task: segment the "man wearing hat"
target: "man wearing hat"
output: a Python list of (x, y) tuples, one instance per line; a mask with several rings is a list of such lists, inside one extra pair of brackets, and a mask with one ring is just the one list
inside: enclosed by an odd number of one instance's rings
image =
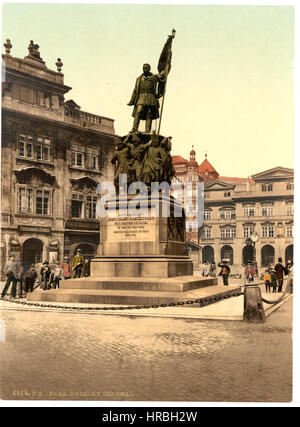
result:
[(34, 283), (37, 278), (37, 273), (35, 269), (35, 264), (32, 264), (31, 266), (26, 272), (24, 277), (25, 281), (25, 294), (27, 294), (29, 292), (33, 292), (33, 289)]
[(64, 280), (69, 279), (72, 277), (71, 268), (71, 266), (69, 262), (68, 256), (65, 256), (64, 259), (63, 263), (61, 264), (61, 268), (63, 272), (63, 278)]
[(223, 280), (223, 284), (224, 286), (228, 286), (229, 285), (228, 280), (229, 275), (231, 270), (227, 264), (228, 261), (224, 259), (223, 259), (221, 263), (218, 264), (218, 265), (221, 269), (219, 275), (220, 276), (222, 276)]
[(4, 298), (8, 290), (11, 283), (12, 283), (11, 291), (10, 292), (10, 297), (15, 299), (16, 295), (17, 281), (21, 278), (23, 269), (20, 263), (16, 259), (15, 255), (11, 254), (4, 268), (4, 273), (6, 274), (7, 280), (1, 295), (1, 298)]
[(285, 268), (282, 263), (282, 258), (278, 258), (278, 262), (275, 266), (274, 270), (276, 271), (276, 276), (278, 284), (278, 292), (282, 292), (283, 281), (285, 270)]
[(77, 253), (76, 254), (73, 258), (72, 263), (72, 267), (75, 273), (74, 276), (74, 278), (80, 278), (81, 276), (82, 269), (84, 264), (84, 256), (83, 258), (81, 249), (77, 249)]

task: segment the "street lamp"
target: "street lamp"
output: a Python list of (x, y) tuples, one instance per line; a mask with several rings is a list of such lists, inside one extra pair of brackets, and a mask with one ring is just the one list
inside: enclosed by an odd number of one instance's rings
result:
[(255, 244), (258, 242), (259, 238), (258, 234), (255, 232), (251, 234), (250, 239), (253, 244), (253, 258), (252, 260), (254, 268), (255, 268), (256, 274), (258, 274), (258, 271), (256, 257), (256, 253)]

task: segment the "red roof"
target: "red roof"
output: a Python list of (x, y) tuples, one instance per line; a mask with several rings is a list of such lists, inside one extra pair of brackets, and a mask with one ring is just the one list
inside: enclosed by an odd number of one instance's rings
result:
[(255, 183), (253, 179), (249, 178), (230, 177), (227, 177), (219, 176), (219, 180), (224, 181), (228, 181), (236, 183), (241, 184), (249, 182), (250, 184), (254, 184)]
[(182, 157), (178, 155), (174, 155), (176, 156), (172, 156), (172, 163), (175, 164), (183, 164), (188, 162), (188, 160), (187, 160)]
[(192, 159), (193, 160), (188, 161), (187, 165), (190, 166), (194, 166), (198, 167), (198, 162), (197, 161)]
[(212, 173), (212, 172), (217, 173), (217, 172), (211, 164), (206, 158), (201, 164), (198, 169), (198, 172), (201, 173), (209, 172)]

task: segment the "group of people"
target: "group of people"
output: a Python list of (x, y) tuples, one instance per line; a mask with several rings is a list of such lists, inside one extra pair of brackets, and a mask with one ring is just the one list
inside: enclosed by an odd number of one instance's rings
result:
[[(274, 267), (269, 267), (265, 272), (263, 279), (265, 283), (266, 292), (277, 292), (281, 293), (283, 289), (283, 285), (284, 277), (287, 276), (287, 285), (286, 290), (291, 293), (293, 292), (293, 263), (290, 259), (284, 267), (282, 262), (282, 258), (278, 258), (278, 263)], [(228, 286), (229, 282), (229, 275), (231, 271), (228, 264), (228, 260), (224, 259), (218, 265), (221, 269), (218, 275), (222, 277), (223, 281), (223, 285)], [(249, 261), (245, 267), (244, 272), (245, 280), (249, 283), (254, 282), (254, 279), (257, 274), (255, 267), (251, 261)], [(216, 277), (216, 270), (217, 268), (215, 262), (210, 263), (206, 261), (203, 267), (202, 272), (202, 277)]]
[[(223, 285), (228, 286), (229, 282), (228, 283), (228, 278), (231, 270), (226, 259), (223, 259), (218, 265), (221, 269), (218, 275), (222, 277), (223, 281)], [(208, 261), (206, 261), (202, 270), (202, 276), (205, 277), (216, 277), (217, 267), (214, 261), (213, 261), (210, 265)]]
[(284, 266), (282, 262), (282, 258), (278, 258), (278, 261), (274, 268), (270, 267), (266, 270), (263, 279), (265, 283), (266, 292), (271, 292), (275, 293), (277, 292), (281, 293), (283, 289), (283, 284), (284, 276), (287, 276), (287, 282), (286, 291), (292, 293), (293, 291), (293, 262), (289, 259), (285, 266)]
[(83, 257), (81, 249), (78, 249), (70, 264), (69, 257), (65, 256), (62, 263), (57, 262), (53, 264), (49, 264), (49, 261), (44, 261), (38, 275), (38, 268), (33, 264), (28, 268), (26, 270), (18, 258), (12, 253), (4, 268), (4, 272), (6, 276), (6, 282), (1, 294), (1, 298), (5, 297), (11, 284), (10, 294), (10, 298), (17, 298), (17, 289), (19, 289), (18, 295), (20, 298), (25, 297), (28, 292), (33, 292), (35, 284), (38, 278), (39, 285), (42, 290), (47, 290), (59, 288), (59, 284), (60, 280), (65, 280), (73, 278), (80, 278), (83, 274), (84, 278), (90, 275), (90, 260)]

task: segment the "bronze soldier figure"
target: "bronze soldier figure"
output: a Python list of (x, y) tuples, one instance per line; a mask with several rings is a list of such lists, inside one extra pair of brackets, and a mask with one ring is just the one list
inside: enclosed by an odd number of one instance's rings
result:
[(134, 105), (133, 115), (134, 120), (132, 132), (136, 132), (139, 126), (140, 120), (146, 120), (146, 125), (145, 127), (146, 133), (150, 133), (152, 125), (152, 120), (159, 118), (159, 103), (158, 99), (164, 95), (159, 88), (159, 83), (163, 82), (168, 72), (168, 66), (160, 73), (155, 75), (150, 72), (150, 64), (143, 64), (143, 74), (137, 78), (135, 87), (130, 101), (127, 105), (131, 106)]

